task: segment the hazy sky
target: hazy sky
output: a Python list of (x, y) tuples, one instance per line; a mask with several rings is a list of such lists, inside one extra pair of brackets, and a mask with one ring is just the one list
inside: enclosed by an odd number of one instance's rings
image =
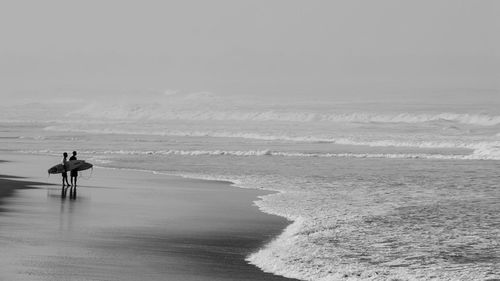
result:
[(118, 92), (163, 91), (169, 89), (189, 91), (207, 91), (225, 95), (316, 96), (339, 96), (356, 93), (361, 97), (373, 97), (382, 92), (402, 92), (418, 90), (467, 89), (500, 89), (500, 1), (435, 1), (332, 1), (293, 1), (289, 0), (241, 1), (234, 0), (222, 1), (123, 1), (102, 0), (96, 1), (40, 1), (0, 1), (0, 97), (9, 99), (29, 93), (42, 98), (50, 93)]

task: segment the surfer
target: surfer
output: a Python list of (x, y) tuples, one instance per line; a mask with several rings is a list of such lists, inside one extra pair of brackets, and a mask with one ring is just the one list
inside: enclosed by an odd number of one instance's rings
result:
[[(71, 170), (70, 173), (71, 178), (71, 182), (72, 186), (76, 187), (78, 174), (78, 171), (74, 170)], [(73, 160), (77, 160), (77, 157), (76, 159), (77, 152), (73, 150), (72, 155), (69, 159), (70, 161)]]
[(62, 163), (64, 168), (63, 167), (62, 178), (62, 186), (64, 187), (66, 182), (67, 186), (70, 186), (70, 184), (67, 179), (67, 169), (66, 171), (67, 165), (67, 159), (68, 155), (65, 151), (63, 154), (63, 159)]

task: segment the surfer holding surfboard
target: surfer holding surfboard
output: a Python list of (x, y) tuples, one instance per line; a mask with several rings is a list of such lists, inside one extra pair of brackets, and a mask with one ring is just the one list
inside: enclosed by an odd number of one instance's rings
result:
[(68, 155), (65, 151), (63, 154), (63, 158), (62, 165), (63, 163), (62, 180), (62, 185), (64, 188), (66, 182), (67, 186), (70, 186), (67, 179), (67, 159)]
[[(76, 187), (77, 182), (78, 172), (76, 169), (74, 169), (70, 171), (71, 181), (71, 185), (75, 187)], [(77, 160), (76, 156), (78, 152), (74, 151), (73, 150), (72, 155), (69, 160), (71, 161), (73, 160)]]
[(73, 155), (68, 161), (66, 159), (68, 155), (65, 151), (63, 154), (63, 160), (61, 164), (55, 165), (48, 169), (48, 174), (53, 174), (62, 173), (63, 181), (63, 188), (66, 183), (69, 187), (70, 185), (67, 180), (67, 171), (70, 171), (71, 181), (71, 185), (76, 186), (77, 181), (78, 171), (81, 171), (93, 168), (93, 165), (83, 160), (77, 160), (76, 157), (77, 154), (76, 151), (73, 151)]

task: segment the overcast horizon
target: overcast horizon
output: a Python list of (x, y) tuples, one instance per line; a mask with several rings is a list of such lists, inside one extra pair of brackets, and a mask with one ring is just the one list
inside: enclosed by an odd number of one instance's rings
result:
[(231, 97), (242, 95), (259, 97), (337, 99), (352, 98), (358, 100), (400, 96), (404, 100), (415, 95), (432, 96), (437, 93), (455, 96), (485, 93), (493, 101), (499, 90), (500, 66), (499, 12), (500, 2), (492, 1), (254, 1), (249, 2), (229, 1), (73, 1), (3, 1), (0, 5), (0, 31), (3, 37), (0, 53), (2, 82), (0, 88), (0, 97), (8, 102), (15, 99), (42, 100), (51, 97), (91, 95), (136, 95), (147, 91), (160, 93), (171, 90), (185, 92), (208, 92)]

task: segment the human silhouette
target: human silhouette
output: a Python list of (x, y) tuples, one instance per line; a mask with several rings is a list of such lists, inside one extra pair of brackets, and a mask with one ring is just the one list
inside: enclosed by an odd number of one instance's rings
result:
[[(77, 183), (78, 171), (74, 170), (72, 170), (70, 171), (71, 181), (71, 185), (75, 187), (76, 187)], [(78, 152), (74, 151), (73, 150), (72, 155), (69, 159), (70, 160), (77, 160), (76, 156)]]
[(65, 151), (63, 154), (63, 158), (62, 162), (63, 166), (62, 179), (62, 186), (64, 190), (64, 188), (66, 182), (67, 186), (70, 186), (70, 183), (68, 182), (67, 169), (67, 159), (68, 155)]

